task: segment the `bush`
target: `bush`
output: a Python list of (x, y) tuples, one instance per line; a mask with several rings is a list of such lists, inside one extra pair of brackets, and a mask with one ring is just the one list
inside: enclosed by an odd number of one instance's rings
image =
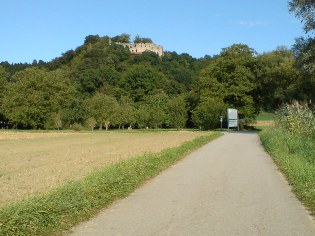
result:
[(278, 110), (277, 115), (276, 126), (283, 130), (288, 132), (292, 135), (297, 136), (311, 137), (315, 135), (315, 119), (314, 115), (312, 111), (307, 104), (303, 105), (297, 102), (292, 103), (294, 104), (287, 104)]
[(192, 120), (195, 125), (200, 128), (205, 130), (214, 129), (220, 127), (220, 116), (226, 113), (226, 109), (227, 107), (221, 99), (217, 98), (213, 98), (209, 97), (211, 98), (207, 98), (198, 105), (192, 113)]
[(76, 131), (81, 131), (85, 128), (80, 124), (76, 123), (72, 125), (72, 129)]

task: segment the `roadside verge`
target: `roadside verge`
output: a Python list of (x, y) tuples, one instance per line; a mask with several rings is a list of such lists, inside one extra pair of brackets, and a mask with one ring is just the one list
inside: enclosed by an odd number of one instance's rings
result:
[(178, 161), (194, 150), (222, 135), (220, 132), (211, 132), (210, 134), (200, 137), (188, 142), (184, 143), (179, 147), (167, 149), (157, 154), (149, 154), (126, 160), (107, 167), (100, 171), (96, 172), (81, 180), (69, 183), (57, 189), (36, 197), (14, 204), (8, 206), (0, 210), (0, 235), (43, 235), (60, 234), (68, 230), (76, 224), (89, 218), (116, 200), (125, 197), (145, 182), (158, 174), (165, 169)]

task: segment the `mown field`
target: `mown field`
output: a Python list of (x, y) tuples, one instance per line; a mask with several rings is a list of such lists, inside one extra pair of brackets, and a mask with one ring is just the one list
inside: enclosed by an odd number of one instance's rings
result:
[(145, 132), (87, 132), (83, 133), (67, 132), (68, 133), (58, 132), (43, 133), (35, 132), (10, 132), (0, 131), (0, 207), (10, 202), (20, 200), (57, 187), (69, 181), (76, 180), (84, 177), (92, 172), (110, 164), (118, 162), (118, 161), (147, 153), (157, 153), (164, 149), (178, 146), (184, 142), (192, 140), (197, 137), (205, 135), (204, 132), (181, 131)]

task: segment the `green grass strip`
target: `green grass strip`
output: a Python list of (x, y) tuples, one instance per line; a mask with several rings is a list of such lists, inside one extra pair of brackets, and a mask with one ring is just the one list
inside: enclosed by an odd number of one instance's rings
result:
[(260, 133), (260, 137), (265, 148), (279, 168), (283, 172), (292, 188), (293, 191), (299, 199), (310, 211), (312, 215), (315, 215), (315, 140), (311, 138), (295, 137), (291, 136), (276, 128), (268, 128), (270, 129), (265, 129)]
[(274, 121), (276, 118), (276, 114), (267, 112), (261, 112), (256, 118), (257, 121)]
[(73, 226), (78, 223), (89, 218), (116, 200), (125, 197), (146, 181), (155, 176), (163, 170), (181, 159), (192, 151), (202, 146), (212, 140), (222, 135), (220, 132), (212, 132), (211, 134), (200, 137), (185, 143), (178, 147), (167, 149), (157, 154), (149, 154), (134, 158), (129, 159), (107, 167), (100, 171), (96, 172), (81, 180), (69, 183), (57, 189), (40, 196), (29, 199), (6, 207), (0, 210), (0, 235), (44, 235), (61, 234), (67, 231)]

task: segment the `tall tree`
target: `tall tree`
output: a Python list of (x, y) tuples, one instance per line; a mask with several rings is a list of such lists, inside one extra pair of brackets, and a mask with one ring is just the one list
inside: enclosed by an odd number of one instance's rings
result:
[(136, 122), (135, 117), (135, 105), (133, 101), (128, 97), (127, 96), (123, 96), (119, 99), (118, 104), (118, 106), (114, 115), (115, 117), (115, 124), (119, 126), (118, 127), (120, 130), (121, 128), (124, 129), (126, 125), (133, 126), (135, 123)]
[(161, 128), (164, 123), (165, 125), (166, 121), (166, 111), (169, 97), (163, 92), (161, 92), (153, 95), (149, 95), (144, 98), (144, 101), (140, 102), (137, 117), (137, 122), (139, 127), (144, 128), (148, 127), (149, 128)]
[(169, 100), (166, 111), (167, 117), (167, 124), (171, 127), (178, 129), (185, 127), (187, 120), (187, 110), (186, 106), (185, 97), (183, 96), (178, 96)]
[[(299, 86), (299, 91), (301, 95), (300, 99), (303, 99), (313, 101), (315, 100), (315, 92), (314, 94), (315, 86), (315, 38), (310, 35), (306, 38), (302, 37), (296, 40), (296, 42), (293, 48), (295, 55), (297, 59), (297, 65), (300, 70), (302, 75)], [(314, 32), (315, 28), (315, 0), (289, 0), (290, 11), (294, 12), (297, 17), (304, 23), (304, 31), (307, 33)]]
[(143, 100), (145, 96), (154, 91), (159, 89), (165, 85), (167, 81), (163, 73), (160, 72), (150, 66), (140, 65), (135, 65), (125, 72), (122, 82), (122, 86), (134, 101), (137, 102)]
[(271, 52), (262, 54), (257, 57), (258, 66), (257, 81), (257, 92), (259, 96), (258, 100), (261, 104), (262, 108), (266, 110), (275, 110), (279, 108), (283, 103), (289, 102), (293, 99), (298, 99), (303, 92), (298, 90), (298, 86), (300, 79), (299, 71), (295, 67), (295, 59), (291, 51), (284, 47), (278, 47), (277, 49)]
[(315, 0), (291, 0), (290, 2), (289, 0), (290, 11), (294, 12), (297, 17), (301, 19), (302, 22), (304, 22), (304, 28), (305, 32), (309, 32), (315, 30)]
[(104, 124), (106, 130), (108, 130), (111, 124), (114, 123), (115, 125), (115, 113), (117, 112), (118, 104), (116, 99), (107, 95), (102, 94), (97, 92), (94, 96), (86, 100), (86, 107), (90, 118), (94, 118), (99, 126), (100, 131), (101, 130)]
[(37, 68), (29, 68), (15, 74), (14, 77), (17, 83), (10, 83), (7, 90), (4, 95), (3, 102), (4, 114), (11, 124), (18, 125), (23, 127), (44, 128), (47, 123), (51, 122), (51, 115), (53, 112), (57, 113), (69, 105), (74, 95), (74, 87), (70, 84), (69, 80), (65, 79), (61, 71), (46, 72)]
[(4, 122), (4, 113), (2, 105), (3, 101), (3, 97), (6, 91), (8, 85), (8, 81), (9, 75), (4, 68), (0, 64), (0, 122), (1, 122), (0, 126), (2, 126), (2, 122)]
[(200, 78), (196, 86), (201, 97), (215, 98), (219, 98), (230, 107), (239, 109), (241, 116), (247, 119), (253, 118), (257, 112), (258, 108), (254, 101), (255, 99), (255, 92), (256, 86), (255, 82), (256, 78), (256, 66), (255, 51), (246, 45), (240, 44), (236, 44), (224, 49), (218, 57), (210, 63), (208, 67), (202, 71)]

